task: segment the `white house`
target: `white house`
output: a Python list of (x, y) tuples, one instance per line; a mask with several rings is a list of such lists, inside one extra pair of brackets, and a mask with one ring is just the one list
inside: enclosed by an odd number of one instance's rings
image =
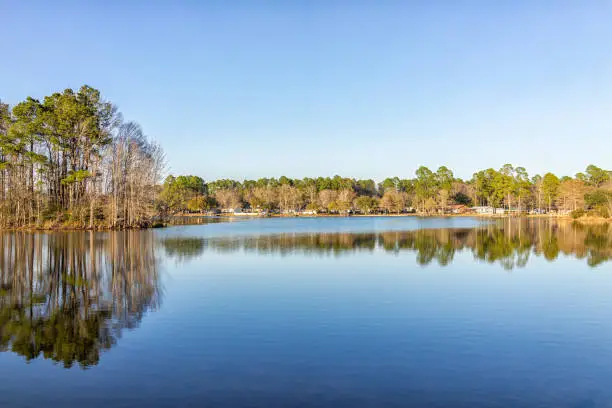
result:
[(225, 208), (220, 212), (224, 213), (231, 214), (239, 214), (243, 212), (242, 208)]
[(478, 214), (485, 214), (489, 215), (490, 214), (505, 214), (506, 210), (503, 208), (495, 208), (491, 206), (479, 206), (475, 207), (472, 207), (472, 210)]

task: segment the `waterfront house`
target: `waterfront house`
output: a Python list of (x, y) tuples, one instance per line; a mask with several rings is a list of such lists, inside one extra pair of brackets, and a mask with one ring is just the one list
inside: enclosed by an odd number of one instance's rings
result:
[(447, 209), (453, 214), (464, 214), (470, 212), (470, 208), (465, 205), (461, 204), (454, 204), (456, 205), (450, 205)]
[(506, 210), (503, 208), (497, 208), (490, 206), (475, 206), (477, 207), (472, 207), (471, 210), (478, 214), (483, 215), (501, 215), (505, 214)]
[(222, 213), (227, 214), (240, 214), (244, 211), (242, 210), (244, 209), (236, 207), (238, 208), (225, 208), (221, 210)]

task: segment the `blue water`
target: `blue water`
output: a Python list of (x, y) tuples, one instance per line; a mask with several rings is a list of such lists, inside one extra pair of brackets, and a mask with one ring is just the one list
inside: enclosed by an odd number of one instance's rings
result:
[[(113, 346), (101, 352), (98, 363), (84, 366), (75, 363), (70, 369), (42, 355), (27, 362), (18, 352), (0, 353), (0, 406), (21, 407), (114, 406), (183, 407), (612, 407), (612, 268), (607, 260), (590, 267), (587, 259), (609, 253), (610, 232), (577, 230), (540, 225), (500, 226), (509, 241), (495, 241), (499, 248), (507, 248), (520, 232), (521, 241), (529, 234), (539, 240), (530, 244), (526, 264), (507, 266), (513, 251), (498, 259), (493, 244), (481, 245), (484, 236), (497, 234), (496, 228), (473, 219), (360, 218), (318, 219), (255, 219), (228, 223), (170, 228), (162, 231), (139, 233), (138, 243), (151, 239), (159, 270), (159, 304), (147, 307), (135, 327), (123, 329)], [(555, 258), (542, 252), (553, 241), (558, 248)], [(435, 241), (418, 229), (438, 229)], [(107, 242), (111, 236), (97, 233), (93, 242)], [(423, 262), (425, 252), (438, 251), (431, 261)], [(457, 248), (450, 252), (447, 236)]]
[(346, 232), (405, 231), (427, 228), (460, 228), (476, 226), (487, 222), (482, 219), (467, 217), (439, 217), (441, 218), (396, 216), (382, 217), (378, 216), (366, 217), (362, 216), (354, 217), (305, 217), (293, 218), (289, 217), (267, 218), (250, 218), (243, 215), (231, 218), (215, 218), (210, 221), (225, 221), (210, 223), (204, 228), (200, 225), (194, 225), (169, 228), (163, 231), (169, 235), (179, 234), (184, 235), (195, 235), (205, 237), (220, 237), (254, 235), (289, 233)]

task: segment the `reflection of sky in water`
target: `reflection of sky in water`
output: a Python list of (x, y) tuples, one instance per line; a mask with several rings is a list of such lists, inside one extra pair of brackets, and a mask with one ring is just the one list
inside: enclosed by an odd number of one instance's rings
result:
[[(491, 263), (477, 259), (469, 246), (455, 252), (452, 262), (442, 267), (435, 260), (423, 268), (417, 263), (418, 250), (389, 252), (382, 249), (341, 252), (347, 256), (330, 256), (289, 249), (300, 240), (285, 240), (288, 252), (247, 250), (218, 251), (210, 240), (204, 250), (180, 259), (176, 256), (163, 259), (164, 302), (158, 311), (146, 315), (138, 329), (124, 332), (117, 345), (103, 356), (99, 364), (88, 371), (64, 370), (40, 358), (27, 365), (13, 353), (0, 353), (0, 403), (9, 406), (62, 406), (76, 398), (92, 407), (127, 401), (152, 406), (183, 406), (190, 402), (200, 406), (284, 406), (327, 407), (346, 406), (573, 407), (608, 406), (612, 401), (609, 380), (612, 374), (612, 266), (604, 262), (594, 269), (577, 256), (585, 240), (569, 241), (563, 236), (587, 237), (581, 231), (555, 229), (557, 247), (563, 248), (551, 262), (543, 254), (530, 257), (525, 266), (506, 271), (498, 261)], [(161, 231), (158, 256), (167, 257), (162, 240), (179, 236), (195, 238), (197, 228)], [(547, 242), (546, 228), (535, 230), (534, 235)], [(539, 241), (530, 250), (535, 254)]]
[(172, 235), (176, 234), (185, 235), (195, 234), (204, 237), (216, 237), (239, 236), (258, 234), (285, 233), (327, 232), (362, 232), (385, 231), (400, 231), (413, 230), (421, 228), (459, 228), (472, 227), (486, 222), (476, 218), (462, 217), (429, 218), (417, 217), (304, 217), (294, 218), (288, 217), (266, 218), (258, 218), (236, 217), (227, 219), (219, 218), (208, 219), (204, 222), (215, 221), (203, 227), (199, 225), (172, 227), (159, 232), (163, 235)]

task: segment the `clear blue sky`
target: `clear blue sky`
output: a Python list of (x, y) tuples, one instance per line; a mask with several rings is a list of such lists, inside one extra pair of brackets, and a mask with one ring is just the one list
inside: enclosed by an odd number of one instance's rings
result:
[(526, 166), (531, 174), (550, 169), (561, 175), (576, 173), (590, 163), (612, 168), (612, 1), (521, 0), (441, 1), (163, 1), (0, 1), (0, 98), (12, 104), (29, 95), (39, 98), (54, 91), (86, 84), (99, 88), (127, 117), (140, 123), (148, 135), (164, 145), (171, 173), (194, 173), (206, 178), (253, 178), (284, 175), (296, 177), (340, 174), (352, 177), (411, 177), (418, 166), (448, 165), (458, 176), (469, 178), (474, 170), (509, 163)]

